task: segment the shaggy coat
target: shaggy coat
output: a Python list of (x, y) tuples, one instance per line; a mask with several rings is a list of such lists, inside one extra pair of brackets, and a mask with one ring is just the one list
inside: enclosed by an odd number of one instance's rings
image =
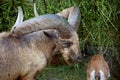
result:
[(18, 13), (18, 18), (14, 26), (12, 27), (11, 32), (6, 32), (0, 33), (0, 80), (34, 80), (34, 77), (35, 79), (37, 73), (43, 69), (44, 69), (47, 64), (51, 59), (58, 51), (61, 52), (61, 53), (64, 58), (66, 62), (69, 58), (73, 60), (80, 61), (82, 56), (80, 51), (78, 35), (77, 34), (71, 27), (70, 29), (70, 24), (63, 18), (57, 15), (51, 14), (41, 16), (30, 19), (23, 22), (22, 21), (23, 18), (19, 18), (24, 15), (22, 15), (22, 10), (20, 7)]

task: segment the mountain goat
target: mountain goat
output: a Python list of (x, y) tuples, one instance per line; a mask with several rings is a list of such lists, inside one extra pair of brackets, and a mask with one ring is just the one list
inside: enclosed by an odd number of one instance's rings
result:
[[(58, 15), (52, 14), (48, 14), (39, 16), (36, 10), (36, 5), (34, 2), (34, 13), (36, 17), (33, 18), (25, 21), (23, 22), (21, 22), (22, 20), (24, 18), (17, 18), (19, 19), (15, 22), (20, 24), (18, 25), (16, 24), (12, 27), (11, 32), (12, 32), (16, 35), (19, 36), (27, 34), (33, 32), (46, 29), (55, 29), (59, 31), (61, 35), (61, 37), (65, 39), (69, 39), (73, 44), (71, 47), (73, 52), (76, 54), (81, 53), (79, 45), (79, 40), (77, 32), (80, 22), (80, 11), (78, 7), (71, 7), (64, 10), (59, 13), (56, 14)], [(65, 53), (68, 51), (66, 49), (63, 53), (65, 54), (62, 54), (65, 61), (68, 65), (72, 65), (71, 64), (69, 61), (70, 58), (68, 57), (69, 53)], [(21, 10), (21, 14), (22, 16), (20, 17), (23, 17), (23, 14)], [(68, 22), (66, 19), (63, 18), (68, 18)], [(16, 22), (19, 21), (20, 21), (20, 22)], [(79, 58), (81, 58), (80, 56)]]
[(52, 56), (54, 56), (57, 51), (61, 52), (61, 53), (66, 61), (66, 63), (68, 59), (71, 59), (77, 61), (81, 61), (82, 56), (81, 53), (79, 45), (78, 35), (77, 34), (70, 26), (70, 25), (64, 18), (57, 15), (51, 14), (44, 15), (35, 17), (31, 19), (25, 21), (21, 21), (23, 20), (23, 13), (21, 8), (19, 8), (18, 13), (18, 17), (14, 26), (12, 27), (11, 32), (4, 32), (0, 33), (0, 80), (34, 80), (35, 77), (37, 72), (41, 71), (47, 64), (47, 62), (51, 60)]

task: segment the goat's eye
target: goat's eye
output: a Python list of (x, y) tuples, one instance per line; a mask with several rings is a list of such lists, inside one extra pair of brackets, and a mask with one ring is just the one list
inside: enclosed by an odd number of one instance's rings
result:
[(68, 41), (63, 41), (62, 44), (63, 47), (66, 48), (70, 47), (73, 43)]

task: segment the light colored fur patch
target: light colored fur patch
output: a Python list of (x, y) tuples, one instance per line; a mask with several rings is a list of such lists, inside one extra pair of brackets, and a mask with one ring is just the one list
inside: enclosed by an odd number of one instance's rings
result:
[(99, 73), (100, 71), (100, 80), (105, 80), (105, 76), (103, 71), (100, 70)]
[(110, 71), (108, 74), (108, 77), (110, 77)]
[(95, 70), (93, 70), (90, 74), (90, 80), (95, 80)]

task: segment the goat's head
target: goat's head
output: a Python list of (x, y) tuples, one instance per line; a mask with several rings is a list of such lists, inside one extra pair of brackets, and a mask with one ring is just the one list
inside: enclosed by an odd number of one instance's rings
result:
[[(75, 8), (75, 14), (74, 16), (74, 12), (72, 13), (67, 13), (70, 15), (66, 17), (68, 17), (68, 21), (67, 21), (62, 17), (64, 17), (63, 15), (59, 15), (59, 16), (54, 14), (44, 15), (39, 16), (37, 12), (35, 6), (36, 6), (34, 3), (34, 12), (36, 15), (37, 16), (33, 18), (22, 22), (23, 18), (22, 9), (20, 10), (18, 10), (18, 17), (16, 23), (18, 24), (15, 24), (16, 27), (13, 26), (11, 30), (11, 32), (13, 32), (19, 36), (28, 34), (32, 32), (34, 32), (40, 30), (55, 29), (59, 32), (60, 36), (56, 34), (55, 34), (52, 32), (44, 32), (47, 37), (48, 35), (48, 37), (53, 39), (54, 41), (55, 39), (56, 45), (56, 46), (60, 48), (61, 49), (59, 49), (63, 56), (66, 62), (70, 61), (68, 60), (70, 59), (78, 61), (81, 61), (82, 57), (82, 56), (79, 45), (79, 41), (77, 33), (77, 30), (80, 22), (78, 21), (80, 21), (79, 8)], [(73, 11), (74, 11), (74, 7), (72, 8), (69, 9)], [(21, 18), (19, 17), (20, 15), (21, 17)], [(19, 21), (19, 25), (18, 23)], [(63, 12), (64, 14), (64, 11)], [(65, 12), (66, 14), (66, 11)]]
[[(72, 37), (70, 38), (70, 42), (72, 42), (72, 46), (71, 44), (70, 49), (71, 50), (69, 54), (72, 59), (78, 59), (76, 60), (81, 61), (82, 57), (81, 51), (79, 46), (79, 42), (78, 33), (77, 35), (78, 28), (80, 24), (81, 15), (80, 11), (78, 7), (71, 7), (67, 8), (62, 11), (56, 14), (63, 17), (67, 19), (69, 24), (71, 25), (69, 27), (73, 29), (72, 33)], [(66, 50), (66, 53), (69, 49), (68, 47)]]
[(81, 49), (80, 51), (79, 42), (78, 36), (75, 31), (73, 34), (74, 36), (69, 39), (61, 39), (58, 31), (56, 30), (54, 31), (46, 31), (48, 32), (44, 31), (44, 34), (51, 39), (53, 39), (56, 46), (55, 50), (53, 51), (57, 52), (55, 51), (60, 51), (64, 58), (67, 63), (70, 64), (68, 61), (71, 59), (72, 60), (80, 62), (82, 58)]
[(70, 58), (74, 60), (77, 60), (79, 63), (82, 59), (82, 55), (79, 44), (79, 39), (77, 33), (74, 31), (72, 34), (74, 35), (68, 40), (70, 41), (72, 45), (71, 44), (69, 51), (70, 49), (70, 53), (65, 53), (68, 54), (69, 54)]
[[(65, 57), (67, 61), (66, 62), (70, 59), (76, 61), (81, 62), (82, 58), (82, 55), (79, 44), (79, 40), (78, 36), (76, 32), (73, 32), (72, 34), (73, 36), (69, 39), (63, 39), (62, 41), (63, 45), (67, 46), (66, 47), (62, 46), (65, 47), (60, 51), (63, 53), (63, 57)], [(69, 64), (69, 63), (68, 62), (68, 64)]]

